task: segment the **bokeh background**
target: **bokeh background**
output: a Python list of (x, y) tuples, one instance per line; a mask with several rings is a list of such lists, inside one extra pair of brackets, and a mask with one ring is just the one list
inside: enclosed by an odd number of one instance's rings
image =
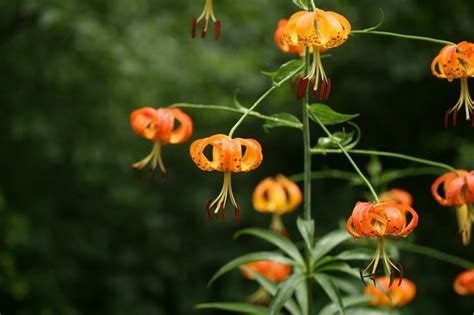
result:
[[(273, 33), (278, 21), (296, 11), (290, 0), (216, 1), (215, 12), (222, 24), (221, 40), (190, 38), (191, 19), (201, 12), (204, 1), (141, 0), (29, 0), (15, 1), (1, 0), (0, 5), (0, 144), (1, 173), (0, 178), (0, 313), (6, 314), (215, 314), (192, 309), (196, 303), (211, 301), (241, 301), (258, 287), (233, 271), (206, 289), (207, 280), (223, 263), (245, 252), (269, 248), (263, 242), (249, 238), (231, 239), (236, 230), (251, 226), (267, 227), (270, 218), (252, 210), (250, 199), (253, 187), (264, 177), (280, 172), (290, 175), (302, 172), (301, 140), (299, 131), (277, 128), (266, 134), (260, 121), (248, 118), (237, 132), (237, 136), (257, 138), (263, 145), (265, 158), (262, 167), (251, 173), (234, 176), (233, 181), (242, 209), (241, 225), (206, 220), (204, 202), (218, 193), (223, 176), (198, 170), (188, 156), (188, 145), (165, 145), (163, 156), (170, 173), (165, 184), (131, 171), (130, 164), (146, 156), (152, 144), (134, 135), (129, 126), (129, 112), (141, 106), (166, 106), (179, 102), (231, 105), (235, 91), (242, 105), (250, 105), (271, 83), (260, 71), (271, 71), (294, 56), (284, 55), (274, 46)], [(443, 113), (457, 101), (460, 83), (433, 78), (429, 65), (442, 46), (438, 44), (367, 35), (355, 35), (323, 62), (334, 86), (328, 105), (343, 113), (361, 113), (356, 121), (364, 131), (359, 147), (395, 151), (450, 163), (460, 168), (473, 169), (474, 152), (473, 131), (461, 118), (458, 128), (443, 128)], [(474, 40), (474, 2), (465, 0), (437, 0), (335, 1), (317, 1), (321, 6), (344, 14), (358, 30), (378, 22), (380, 7), (386, 15), (382, 30), (429, 36), (453, 41)], [(402, 310), (406, 314), (471, 314), (474, 309), (473, 298), (457, 296), (452, 290), (452, 281), (462, 268), (417, 255), (401, 252), (407, 275), (418, 285), (418, 298)], [(473, 261), (473, 245), (462, 247), (453, 210), (436, 205), (429, 193), (434, 174), (394, 181), (389, 187), (402, 187), (412, 192), (421, 219), (413, 240)], [(342, 180), (315, 180), (313, 210), (319, 236), (336, 227), (349, 215), (355, 201), (363, 197), (365, 190)], [(225, 112), (187, 110), (196, 124), (192, 139), (227, 131), (239, 116)], [(299, 116), (300, 107), (287, 85), (265, 99), (259, 108), (262, 113), (289, 112)], [(314, 157), (314, 168), (352, 170), (345, 159), (338, 156)], [(383, 157), (382, 169), (395, 169), (418, 165)], [(294, 225), (298, 212), (284, 217), (291, 234), (298, 238)], [(366, 157), (355, 157), (363, 168), (370, 160)], [(313, 129), (313, 138), (323, 135), (317, 127)]]

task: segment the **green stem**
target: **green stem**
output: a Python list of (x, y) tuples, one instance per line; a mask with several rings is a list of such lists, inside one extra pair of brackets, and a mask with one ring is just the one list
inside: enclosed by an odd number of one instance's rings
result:
[[(408, 155), (391, 152), (384, 151), (368, 150), (364, 150), (354, 149), (348, 151), (353, 154), (371, 155), (391, 157), (407, 160), (415, 162), (422, 164), (433, 166), (445, 169), (452, 172), (458, 172), (455, 168), (447, 164), (425, 159), (414, 157)], [(317, 154), (338, 153), (343, 153), (342, 150), (332, 149), (311, 149), (312, 154)]]
[[(240, 114), (244, 114), (249, 110), (243, 107), (239, 108), (229, 107), (230, 106), (216, 105), (195, 104), (185, 103), (178, 103), (173, 105), (169, 108), (191, 108), (200, 109), (215, 110), (219, 110), (231, 112)], [(283, 124), (288, 127), (299, 129), (302, 129), (302, 124), (272, 116), (268, 116), (255, 111), (250, 111), (248, 115), (264, 120), (273, 121), (278, 123)]]
[(449, 41), (431, 38), (429, 37), (411, 35), (395, 33), (393, 32), (377, 31), (373, 31), (369, 29), (364, 29), (366, 30), (355, 30), (351, 31), (351, 34), (370, 34), (387, 36), (416, 40), (425, 41), (446, 45), (455, 45), (454, 43)]
[(391, 242), (392, 245), (401, 249), (401, 250), (419, 254), (431, 257), (441, 261), (455, 265), (465, 269), (474, 269), (474, 263), (469, 261), (453, 255), (447, 254), (439, 250), (431, 248), (406, 242)]
[[(327, 135), (340, 149), (341, 150), (336, 150), (343, 153), (351, 164), (360, 177), (365, 183), (372, 195), (375, 202), (378, 203), (379, 201), (378, 196), (373, 187), (369, 181), (364, 175), (360, 169), (350, 155), (346, 149), (337, 141), (333, 141), (334, 138), (332, 134), (320, 120), (316, 115), (311, 116), (313, 117)], [(315, 149), (310, 150), (313, 152)]]
[(246, 110), (246, 111), (239, 119), (234, 125), (229, 132), (228, 137), (232, 137), (234, 132), (248, 115), (274, 90), (278, 87), (274, 85), (273, 86), (269, 88), (266, 92), (257, 99), (251, 107)]
[[(310, 129), (309, 115), (308, 111), (309, 101), (309, 91), (307, 90), (303, 99), (302, 102), (303, 141), (304, 151), (304, 182), (303, 199), (304, 203), (303, 207), (305, 220), (311, 220), (311, 187), (312, 155), (310, 150), (311, 146)], [(308, 314), (313, 314), (313, 282), (309, 276), (307, 279), (307, 304)], [(310, 67), (310, 57), (309, 48), (305, 46), (305, 67), (304, 74), (307, 75)], [(311, 252), (306, 248), (305, 253), (308, 270), (311, 263)]]

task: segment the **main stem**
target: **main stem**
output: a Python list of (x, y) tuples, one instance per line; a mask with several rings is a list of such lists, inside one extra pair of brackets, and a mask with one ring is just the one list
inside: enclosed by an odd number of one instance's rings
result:
[[(311, 146), (310, 127), (308, 110), (309, 100), (309, 93), (307, 90), (302, 102), (303, 139), (304, 155), (304, 188), (303, 192), (304, 198), (303, 197), (304, 203), (303, 207), (304, 211), (304, 220), (311, 220), (311, 191), (312, 155), (310, 150)], [(309, 315), (313, 314), (313, 283), (310, 277), (307, 278), (307, 300), (308, 304), (307, 306)], [(310, 67), (310, 57), (309, 48), (305, 46), (305, 76), (308, 72)], [(308, 267), (310, 267), (311, 257), (310, 252), (307, 248), (305, 251), (305, 256)]]

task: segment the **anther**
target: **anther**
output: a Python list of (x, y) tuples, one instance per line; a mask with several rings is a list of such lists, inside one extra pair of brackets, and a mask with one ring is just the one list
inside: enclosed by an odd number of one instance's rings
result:
[(236, 204), (235, 209), (235, 215), (234, 220), (235, 224), (238, 224), (240, 220), (240, 205), (238, 204)]
[(226, 218), (224, 205), (221, 206), (221, 211), (223, 219), (224, 224), (227, 224), (227, 222)]
[(399, 269), (400, 281), (399, 279), (398, 286), (400, 286), (404, 277), (404, 271), (403, 267), (401, 263), (398, 263), (397, 265)]
[(446, 130), (449, 126), (449, 119), (450, 109), (448, 109), (445, 114), (444, 119), (444, 123)]
[(326, 91), (326, 81), (324, 80), (321, 81), (320, 89), (320, 93), (319, 100), (323, 101), (325, 100), (324, 98)]
[(212, 216), (210, 210), (210, 206), (212, 202), (212, 199), (209, 199), (206, 203), (206, 205), (205, 205), (207, 213), (208, 219), (212, 221)]
[(329, 97), (331, 89), (331, 79), (328, 78), (326, 82), (326, 92), (324, 96), (324, 100), (327, 100)]
[(220, 37), (221, 31), (221, 27), (220, 20), (219, 22), (218, 20), (214, 22), (214, 34), (215, 40), (218, 40)]
[(460, 110), (454, 110), (453, 115), (453, 127), (456, 127), (457, 123), (457, 115), (459, 111)]
[(362, 282), (363, 282), (366, 287), (367, 285), (367, 284), (365, 280), (364, 281), (363, 269), (361, 268), (360, 267), (359, 272), (360, 278)]
[(207, 26), (208, 22), (207, 20), (204, 20), (202, 25), (201, 32), (201, 38), (205, 38), (207, 30)]
[(297, 98), (300, 99), (304, 97), (306, 93), (309, 82), (310, 81), (306, 78), (299, 78), (297, 82)]
[(197, 19), (195, 18), (193, 18), (192, 22), (191, 37), (194, 39), (196, 35), (196, 33)]
[(389, 286), (388, 285), (389, 289), (392, 285), (395, 279), (395, 272), (396, 271), (392, 270), (390, 272), (390, 277)]

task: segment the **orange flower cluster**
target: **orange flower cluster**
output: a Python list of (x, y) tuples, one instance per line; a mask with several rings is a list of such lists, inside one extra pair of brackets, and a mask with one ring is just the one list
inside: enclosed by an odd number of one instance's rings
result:
[(199, 17), (192, 20), (192, 24), (191, 33), (192, 38), (195, 38), (197, 26), (199, 22), (203, 21), (201, 32), (201, 38), (205, 38), (208, 29), (209, 19), (213, 20), (214, 26), (214, 36), (215, 40), (219, 39), (221, 32), (221, 26), (220, 21), (216, 19), (214, 14), (213, 7), (213, 0), (206, 0), (204, 9)]
[(282, 221), (281, 215), (294, 211), (302, 202), (302, 194), (300, 189), (296, 183), (290, 180), (283, 175), (279, 174), (274, 178), (268, 177), (261, 181), (256, 187), (253, 194), (253, 206), (258, 212), (265, 213), (273, 213), (270, 228), (272, 230), (287, 236), (287, 233)]
[(391, 279), (383, 276), (375, 279), (375, 284), (370, 284), (364, 288), (364, 295), (372, 297), (370, 304), (378, 306), (401, 306), (406, 304), (410, 302), (415, 297), (416, 293), (416, 287), (414, 283), (406, 278), (402, 279), (394, 279), (400, 284), (396, 285), (391, 285)]
[(385, 192), (379, 195), (379, 201), (382, 202), (390, 202), (398, 204), (404, 204), (410, 206), (412, 206), (413, 202), (413, 198), (411, 194), (408, 192), (402, 189), (395, 188)]
[(474, 101), (470, 96), (467, 79), (474, 76), (474, 43), (464, 41), (454, 45), (447, 45), (441, 49), (440, 53), (432, 60), (431, 68), (433, 75), (439, 78), (446, 79), (450, 82), (454, 79), (461, 79), (461, 91), (460, 96), (455, 106), (447, 110), (445, 117), (445, 126), (448, 126), (449, 115), (453, 112), (453, 125), (456, 126), (457, 115), (464, 105), (466, 120), (471, 120), (471, 123), (474, 127), (474, 120), (471, 119), (474, 109)]
[[(474, 202), (474, 171), (457, 170), (456, 172), (447, 173), (437, 178), (432, 185), (431, 190), (433, 197), (440, 205), (456, 207), (456, 212), (460, 234), (464, 245), (468, 245), (471, 237), (472, 223), (474, 216), (474, 210), (472, 206)], [(442, 186), (444, 191), (444, 198), (439, 192), (439, 187)]]
[[(405, 237), (414, 230), (418, 222), (418, 216), (415, 210), (405, 204), (398, 204), (389, 202), (385, 202), (374, 204), (371, 202), (357, 202), (353, 211), (346, 224), (347, 231), (356, 239), (363, 237), (377, 237), (377, 245), (374, 257), (367, 267), (361, 273), (361, 278), (368, 277), (374, 279), (381, 255), (386, 268), (390, 273), (391, 277), (390, 286), (395, 278), (395, 272), (400, 273), (400, 279), (403, 279), (403, 268), (401, 264), (394, 265), (386, 254), (384, 247), (384, 236)], [(371, 272), (367, 275), (364, 274), (371, 268)]]
[(474, 269), (470, 269), (463, 272), (456, 277), (453, 284), (453, 288), (456, 293), (460, 295), (474, 295)]
[(297, 83), (297, 97), (301, 98), (306, 95), (306, 92), (309, 85), (313, 84), (313, 93), (316, 97), (319, 88), (319, 99), (326, 100), (329, 95), (331, 87), (331, 82), (325, 73), (321, 62), (320, 53), (320, 48), (327, 49), (338, 47), (347, 41), (351, 30), (351, 26), (348, 20), (338, 13), (317, 9), (314, 11), (300, 11), (293, 14), (283, 29), (283, 36), (288, 46), (299, 47), (307, 46), (313, 49), (313, 60), (311, 70), (306, 76), (299, 79)]
[[(146, 139), (155, 142), (151, 153), (142, 160), (133, 164), (132, 167), (136, 169), (143, 169), (151, 160), (152, 170), (156, 170), (158, 164), (161, 171), (165, 175), (166, 170), (162, 161), (161, 152), (161, 144), (175, 144), (182, 143), (188, 140), (192, 133), (193, 127), (192, 121), (190, 117), (179, 109), (175, 108), (160, 108), (156, 109), (149, 107), (145, 107), (133, 111), (130, 116), (130, 121), (132, 129), (140, 136)], [(175, 121), (179, 122), (179, 126), (175, 129)]]
[[(226, 222), (225, 211), (225, 207), (228, 195), (235, 209), (235, 222), (239, 222), (240, 212), (240, 207), (236, 201), (232, 190), (231, 179), (231, 173), (248, 172), (256, 168), (261, 164), (263, 157), (261, 147), (258, 141), (251, 139), (247, 139), (237, 138), (233, 139), (226, 135), (222, 134), (217, 134), (212, 136), (194, 141), (191, 145), (190, 150), (190, 154), (193, 161), (201, 170), (208, 171), (217, 171), (224, 172), (224, 178), (223, 187), (219, 195), (213, 200), (208, 201), (206, 207), (209, 219), (212, 219), (210, 209), (215, 207), (214, 216), (221, 212), (225, 223)], [(205, 150), (209, 145), (212, 146), (212, 159), (208, 159), (204, 153)]]

